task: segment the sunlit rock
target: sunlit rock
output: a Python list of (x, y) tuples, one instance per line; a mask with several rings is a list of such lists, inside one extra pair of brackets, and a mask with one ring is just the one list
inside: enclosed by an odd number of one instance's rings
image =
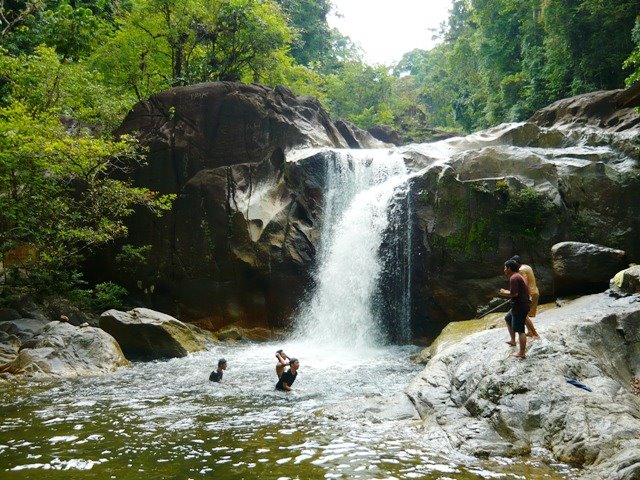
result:
[(142, 359), (146, 360), (164, 358), (183, 357), (190, 353), (204, 349), (207, 344), (207, 334), (196, 327), (186, 324), (166, 314), (143, 308), (137, 308), (128, 312), (124, 312), (112, 309), (105, 312), (101, 315), (99, 323), (100, 327), (115, 338), (128, 359)]
[[(443, 339), (422, 373), (406, 389), (423, 420), (426, 439), (433, 438), (457, 450), (479, 456), (515, 456), (528, 454), (533, 447), (549, 448), (557, 460), (586, 468), (581, 478), (614, 478), (631, 480), (640, 476), (640, 418), (638, 397), (632, 392), (632, 381), (640, 369), (640, 305), (638, 296), (614, 299), (605, 294), (597, 294), (566, 303), (564, 307), (544, 311), (536, 317), (536, 327), (543, 339), (530, 342), (525, 361), (512, 357), (513, 349), (505, 343), (508, 335), (505, 327), (472, 333), (461, 340), (458, 335), (452, 343)], [(588, 391), (570, 384), (566, 380), (574, 380), (592, 390)]]
[(110, 372), (127, 363), (120, 348), (114, 338), (99, 328), (89, 326), (80, 328), (66, 323), (55, 321), (45, 326), (36, 336), (22, 344), (16, 358), (10, 362), (0, 367), (0, 372), (10, 373), (15, 375), (38, 376), (71, 377), (101, 374)]
[(617, 273), (610, 281), (610, 288), (614, 295), (627, 296), (625, 295), (640, 294), (640, 265), (635, 265)]

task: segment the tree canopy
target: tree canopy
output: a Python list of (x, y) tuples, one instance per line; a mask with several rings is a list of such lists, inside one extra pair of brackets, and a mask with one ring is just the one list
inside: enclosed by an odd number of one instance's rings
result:
[(385, 123), (399, 131), (405, 141), (427, 141), (436, 129), (468, 132), (502, 122), (524, 120), (538, 109), (562, 97), (600, 89), (614, 89), (640, 81), (640, 3), (636, 0), (453, 0), (449, 20), (440, 33), (440, 44), (433, 49), (408, 51), (397, 65), (367, 65), (355, 44), (326, 22), (332, 7), (331, 0), (0, 0), (0, 254), (6, 264), (19, 248), (38, 253), (21, 266), (17, 279), (45, 277), (76, 270), (85, 251), (126, 236), (125, 218), (137, 204), (160, 213), (168, 207), (171, 199), (111, 178), (108, 172), (144, 161), (144, 154), (132, 138), (113, 139), (112, 134), (133, 104), (167, 88), (206, 81), (229, 80), (289, 86), (295, 93), (317, 96), (334, 119), (345, 119), (363, 128)]

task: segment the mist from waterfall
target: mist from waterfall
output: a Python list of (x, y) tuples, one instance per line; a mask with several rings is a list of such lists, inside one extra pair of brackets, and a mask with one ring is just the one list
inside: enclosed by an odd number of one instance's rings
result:
[[(381, 321), (380, 302), (376, 297), (381, 292), (379, 285), (383, 271), (388, 271), (380, 248), (386, 233), (404, 227), (392, 224), (404, 220), (406, 230), (407, 216), (396, 214), (403, 207), (393, 203), (407, 200), (408, 174), (403, 159), (399, 154), (385, 150), (328, 151), (323, 215), (317, 265), (314, 272), (315, 288), (300, 310), (297, 321), (297, 337), (317, 347), (341, 351), (360, 351), (382, 344), (387, 338)], [(397, 307), (396, 313), (407, 317), (396, 321), (407, 323), (409, 310), (406, 305)], [(400, 302), (411, 300), (403, 291)], [(406, 265), (408, 257), (400, 261)], [(399, 282), (405, 286), (406, 278)]]

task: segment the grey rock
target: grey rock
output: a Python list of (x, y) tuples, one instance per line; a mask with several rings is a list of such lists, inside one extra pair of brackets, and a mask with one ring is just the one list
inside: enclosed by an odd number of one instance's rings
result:
[(137, 308), (127, 312), (109, 310), (103, 313), (100, 318), (100, 327), (115, 338), (128, 359), (142, 359), (146, 360), (166, 358), (183, 357), (190, 353), (204, 349), (207, 344), (206, 334), (198, 328), (188, 325), (168, 315), (145, 308)]
[(19, 318), (21, 319), (11, 320), (0, 323), (0, 330), (18, 337), (23, 340), (26, 340), (38, 333), (49, 323), (50, 323), (48, 319), (42, 318), (34, 319), (36, 318)]
[[(640, 372), (640, 305), (638, 296), (614, 299), (604, 293), (578, 298), (559, 309), (546, 310), (536, 317), (536, 326), (543, 339), (530, 343), (526, 360), (519, 360), (511, 356), (513, 349), (504, 343), (507, 336), (506, 328), (473, 333), (463, 340), (454, 343), (442, 341), (425, 368), (406, 390), (420, 414), (425, 426), (427, 438), (440, 435), (455, 449), (478, 456), (509, 456), (526, 454), (534, 447), (548, 448), (558, 461), (585, 467), (581, 478), (633, 478), (640, 469), (638, 450), (640, 434), (640, 402), (631, 389), (631, 379)], [(576, 379), (591, 388), (589, 392), (567, 383), (567, 379)]]
[(0, 367), (0, 372), (33, 377), (73, 377), (108, 373), (128, 363), (121, 351), (115, 339), (102, 330), (95, 327), (79, 328), (67, 323), (55, 321), (48, 324), (32, 339), (22, 346), (16, 358)]
[(360, 129), (349, 122), (342, 120), (335, 121), (335, 126), (347, 143), (349, 147), (354, 149), (363, 148), (379, 148), (390, 147), (391, 144), (382, 142), (368, 132)]
[(624, 251), (603, 246), (579, 242), (561, 242), (553, 246), (551, 250), (555, 291), (556, 295), (567, 295), (589, 291), (593, 292), (606, 290), (612, 277), (626, 265), (626, 255)]

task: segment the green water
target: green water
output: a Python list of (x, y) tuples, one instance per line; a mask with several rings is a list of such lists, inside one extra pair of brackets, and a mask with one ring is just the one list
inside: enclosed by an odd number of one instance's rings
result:
[[(139, 363), (102, 377), (3, 385), (0, 394), (0, 479), (196, 479), (213, 478), (236, 479), (394, 479), (414, 478), (429, 479), (571, 479), (573, 473), (562, 465), (553, 465), (544, 455), (517, 461), (502, 459), (484, 462), (452, 453), (439, 453), (422, 438), (419, 421), (380, 421), (357, 410), (363, 400), (398, 394), (420, 368), (407, 360), (413, 349), (405, 347), (389, 347), (364, 356), (331, 355), (287, 345), (287, 349), (302, 360), (295, 386), (303, 390), (289, 394), (275, 392), (275, 345), (230, 346), (165, 362)], [(221, 355), (229, 361), (223, 384), (208, 383), (208, 375)]]

